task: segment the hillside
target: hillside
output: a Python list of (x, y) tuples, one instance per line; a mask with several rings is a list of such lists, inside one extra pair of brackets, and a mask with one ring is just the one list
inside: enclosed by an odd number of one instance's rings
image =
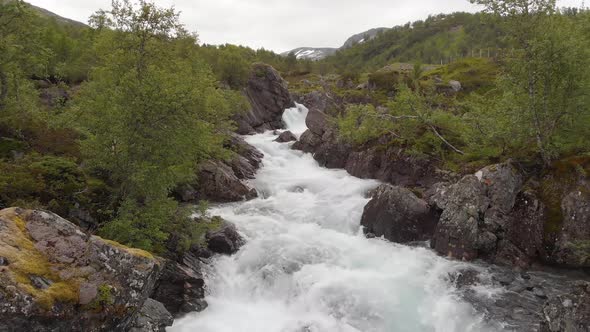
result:
[(484, 15), (480, 13), (476, 14), (458, 12), (453, 14), (431, 16), (423, 21), (418, 21), (386, 30), (383, 30), (372, 39), (348, 48), (343, 48), (323, 61), (325, 64), (340, 68), (356, 68), (377, 69), (393, 62), (416, 62), (438, 64), (450, 62), (454, 59), (471, 55), (493, 56), (499, 48), (504, 47), (501, 31), (495, 22), (486, 20)]

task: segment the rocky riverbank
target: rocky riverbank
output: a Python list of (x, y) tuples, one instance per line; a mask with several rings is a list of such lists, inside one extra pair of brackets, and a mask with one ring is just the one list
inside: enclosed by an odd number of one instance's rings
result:
[(466, 261), (482, 260), (499, 266), (485, 279), (472, 270), (458, 277), (459, 289), (465, 290), (465, 281), (471, 286), (484, 288), (496, 285), (501, 291), (487, 302), (467, 291), (461, 293), (490, 319), (505, 321), (508, 329), (520, 331), (588, 331), (588, 326), (584, 319), (589, 313), (584, 301), (589, 300), (586, 291), (577, 291), (576, 306), (559, 304), (559, 299), (576, 287), (571, 285), (576, 278), (558, 276), (563, 272), (556, 269), (553, 274), (532, 272), (520, 275), (522, 271), (543, 269), (545, 265), (581, 271), (577, 278), (588, 279), (586, 272), (590, 266), (590, 183), (583, 173), (569, 172), (564, 173), (562, 164), (559, 169), (562, 173), (554, 172), (538, 176), (513, 161), (488, 166), (472, 174), (461, 175), (440, 170), (437, 162), (411, 157), (400, 147), (388, 145), (390, 138), (386, 137), (360, 146), (354, 146), (340, 139), (331, 118), (342, 111), (342, 105), (328, 93), (315, 92), (297, 97), (298, 101), (306, 102), (310, 110), (306, 122), (309, 130), (293, 145), (294, 149), (310, 152), (323, 167), (345, 169), (352, 175), (362, 178), (378, 179), (386, 183), (371, 193), (372, 199), (365, 208), (362, 220), (365, 232), (370, 237), (382, 237), (393, 242), (409, 244), (419, 241), (428, 241), (434, 250), (443, 256)]

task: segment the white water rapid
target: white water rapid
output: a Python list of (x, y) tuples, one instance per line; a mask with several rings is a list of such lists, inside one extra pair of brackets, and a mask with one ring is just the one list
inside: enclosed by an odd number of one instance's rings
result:
[[(273, 142), (276, 136), (270, 132), (248, 137), (247, 141), (265, 153), (264, 165), (253, 182), (261, 197), (251, 201), (216, 207), (212, 212), (236, 224), (248, 243), (233, 257), (217, 257), (207, 277), (209, 307), (203, 312), (191, 314), (177, 321), (169, 331), (178, 332), (345, 332), (351, 331), (400, 332), (438, 331), (442, 332), (489, 331), (471, 307), (460, 300), (446, 280), (449, 273), (461, 268), (462, 263), (448, 261), (423, 248), (414, 248), (393, 244), (380, 239), (365, 239), (360, 228), (360, 220), (368, 191), (378, 186), (378, 182), (354, 178), (344, 171), (320, 168), (311, 155), (291, 150), (290, 145)], [(289, 129), (299, 136), (305, 129), (306, 108), (300, 105), (286, 111), (283, 118)]]

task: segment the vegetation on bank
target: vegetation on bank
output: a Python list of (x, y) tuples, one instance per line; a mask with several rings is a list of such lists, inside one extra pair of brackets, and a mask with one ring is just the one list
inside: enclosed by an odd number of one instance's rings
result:
[[(337, 123), (341, 137), (359, 146), (386, 136), (414, 157), (427, 159), (447, 169), (464, 173), (511, 157), (560, 181), (559, 162), (573, 159), (574, 169), (587, 175), (590, 150), (590, 102), (587, 91), (590, 86), (590, 13), (580, 9), (556, 10), (554, 1), (479, 0), (488, 10), (475, 14), (460, 13), (436, 16), (389, 30), (372, 40), (353, 46), (319, 62), (299, 61), (294, 56), (282, 57), (272, 52), (231, 45), (199, 45), (197, 35), (185, 30), (176, 11), (159, 8), (149, 1), (116, 0), (110, 10), (97, 12), (86, 27), (39, 15), (21, 0), (0, 4), (0, 207), (18, 206), (50, 209), (109, 239), (157, 253), (169, 250), (182, 251), (202, 242), (206, 231), (220, 224), (219, 220), (196, 224), (189, 219), (191, 211), (175, 202), (169, 194), (177, 185), (193, 181), (198, 164), (210, 158), (226, 158), (231, 152), (223, 147), (233, 126), (232, 116), (248, 107), (241, 91), (246, 84), (254, 62), (266, 62), (281, 71), (297, 94), (326, 90), (344, 103), (346, 109), (329, 111)], [(552, 181), (540, 183), (542, 196), (551, 208), (559, 209)]]

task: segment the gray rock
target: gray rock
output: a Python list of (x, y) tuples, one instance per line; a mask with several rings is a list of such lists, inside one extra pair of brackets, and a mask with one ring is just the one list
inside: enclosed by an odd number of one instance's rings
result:
[(151, 297), (164, 305), (167, 311), (177, 318), (191, 312), (198, 312), (203, 310), (208, 306), (204, 299), (205, 295), (205, 284), (201, 270), (202, 263), (194, 254), (189, 252), (179, 259), (180, 262), (171, 261), (167, 261), (163, 272)]
[(277, 139), (274, 141), (281, 143), (285, 143), (295, 141), (297, 141), (297, 137), (291, 132), (290, 131), (286, 131), (282, 133), (281, 133)]
[(201, 165), (198, 175), (198, 200), (209, 200), (215, 202), (233, 202), (251, 199), (257, 197), (256, 191), (248, 186), (237, 177), (231, 167), (221, 162), (208, 161)]
[(566, 195), (562, 202), (563, 226), (558, 239), (554, 256), (557, 263), (574, 267), (590, 267), (590, 182), (585, 182), (580, 184), (578, 190), (573, 191)]
[[(126, 331), (137, 312), (153, 290), (162, 268), (162, 261), (143, 251), (130, 248), (83, 233), (77, 226), (50, 212), (13, 208), (0, 211), (0, 250), (12, 264), (2, 267), (5, 273), (0, 273), (0, 293), (3, 297), (0, 309), (0, 331)], [(13, 273), (27, 278), (28, 282), (12, 278)], [(102, 293), (93, 292), (88, 289), (98, 289)], [(16, 264), (25, 259), (28, 264)], [(36, 289), (30, 294), (31, 285)]]
[(252, 66), (252, 72), (245, 90), (245, 93), (250, 102), (251, 108), (245, 112), (236, 115), (235, 120), (238, 125), (238, 133), (243, 135), (275, 129), (279, 129), (283, 127), (282, 116), (284, 110), (294, 106), (293, 100), (288, 90), (288, 84), (275, 69), (270, 66), (259, 63)]
[(471, 260), (481, 257), (488, 258), (502, 264), (525, 267), (530, 263), (529, 256), (536, 256), (542, 246), (543, 206), (533, 195), (523, 194), (516, 207), (517, 199), (523, 183), (522, 177), (510, 162), (489, 166), (472, 175), (466, 176), (454, 185), (436, 184), (428, 193), (428, 200), (442, 212), (432, 244), (434, 249), (441, 254), (460, 259)]
[(236, 253), (239, 249), (244, 243), (243, 238), (239, 234), (236, 228), (232, 223), (224, 222), (224, 224), (219, 230), (211, 231), (206, 234), (206, 237), (208, 245), (208, 249), (215, 253), (230, 255)]
[(455, 80), (451, 80), (450, 82), (449, 80), (449, 85), (454, 92), (458, 92), (462, 90), (462, 86), (460, 82)]
[(586, 282), (577, 282), (569, 293), (552, 297), (542, 310), (541, 328), (540, 332), (585, 332), (590, 331), (590, 283)]
[(365, 206), (361, 224), (364, 228), (365, 233), (369, 233), (379, 237), (383, 236), (390, 241), (400, 243), (405, 243), (428, 240), (433, 234), (438, 217), (435, 213), (431, 211), (430, 206), (424, 201), (415, 196), (412, 192), (404, 188), (387, 185), (383, 185), (375, 190), (372, 200)]
[(163, 304), (150, 298), (146, 300), (136, 316), (129, 331), (130, 332), (165, 332), (167, 327), (172, 325), (174, 320), (173, 316), (167, 311)]

